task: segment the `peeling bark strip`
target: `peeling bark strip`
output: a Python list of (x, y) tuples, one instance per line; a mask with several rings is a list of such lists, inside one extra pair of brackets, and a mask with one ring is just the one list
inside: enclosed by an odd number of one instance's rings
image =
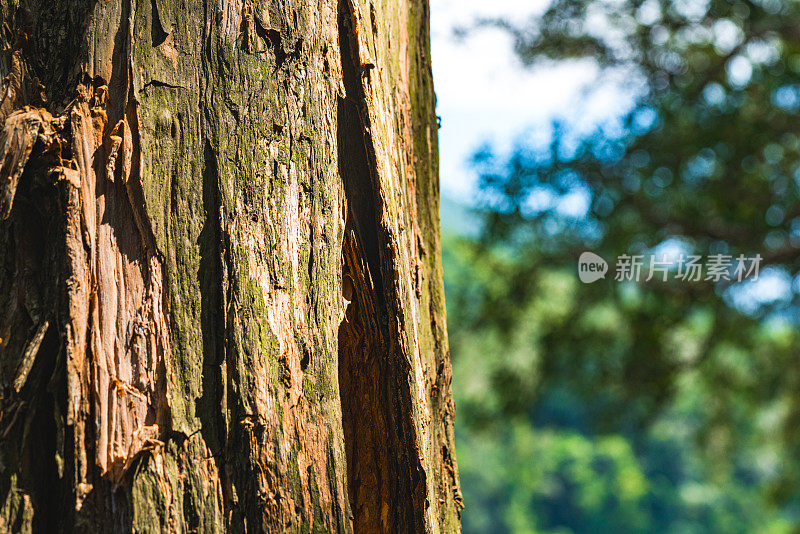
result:
[[(170, 354), (168, 316), (164, 309), (162, 262), (142, 237), (141, 225), (150, 224), (145, 212), (137, 217), (131, 199), (136, 197), (139, 177), (131, 173), (133, 159), (141, 156), (133, 150), (132, 132), (123, 121), (123, 165), (119, 170), (120, 182), (103, 172), (113, 167), (102, 163), (114, 160), (119, 143), (110, 138), (104, 102), (107, 86), (80, 85), (79, 96), (60, 117), (53, 117), (45, 110), (23, 109), (8, 116), (0, 141), (4, 164), (0, 170), (6, 181), (7, 214), (11, 212), (18, 181), (37, 141), (40, 148), (32, 156), (45, 165), (38, 172), (73, 189), (62, 208), (67, 228), (63, 245), (69, 275), (66, 298), (65, 351), (67, 390), (67, 424), (74, 425), (76, 434), (90, 440), (83, 444), (92, 453), (100, 474), (119, 483), (126, 464), (141, 450), (146, 435), (158, 435), (157, 425), (167, 423), (169, 415), (165, 397), (166, 355)], [(44, 333), (37, 331), (31, 343), (40, 343)], [(105, 146), (115, 149), (107, 155)], [(87, 436), (87, 426), (94, 426)], [(33, 365), (23, 359), (25, 367)]]
[[(118, 181), (104, 174), (117, 152), (105, 153), (115, 142), (110, 138), (103, 102), (107, 88), (101, 84), (88, 102), (79, 102), (68, 109), (74, 160), (77, 164), (77, 173), (65, 168), (69, 184), (76, 184), (79, 190), (77, 205), (67, 207), (80, 213), (82, 233), (66, 243), (67, 255), (70, 260), (81, 259), (85, 265), (75, 266), (74, 273), (85, 277), (85, 287), (69, 294), (70, 327), (73, 332), (88, 332), (86, 338), (77, 337), (67, 342), (68, 421), (79, 427), (93, 423), (95, 462), (102, 474), (109, 474), (112, 481), (119, 482), (125, 465), (141, 450), (147, 435), (158, 435), (157, 425), (165, 426), (169, 421), (169, 408), (165, 399), (167, 357), (170, 353), (169, 320), (164, 305), (162, 262), (146, 238), (153, 232), (144, 206), (136, 203), (141, 184), (134, 160), (140, 158), (131, 130), (123, 120), (123, 159)], [(94, 400), (89, 413), (83, 411), (83, 400), (88, 397)]]
[(436, 126), (431, 82), (427, 0), (181, 0), (109, 0), (97, 1), (0, 0), (0, 74), (3, 78), (0, 130), (0, 531), (202, 532), (459, 531), (460, 495), (453, 448), (452, 407), (439, 247)]
[(43, 144), (50, 144), (49, 139), (53, 134), (51, 125), (52, 117), (44, 110), (31, 109), (14, 112), (7, 120), (0, 137), (0, 202), (0, 218), (7, 219), (10, 213), (20, 176), (27, 162), (34, 144), (41, 136)]

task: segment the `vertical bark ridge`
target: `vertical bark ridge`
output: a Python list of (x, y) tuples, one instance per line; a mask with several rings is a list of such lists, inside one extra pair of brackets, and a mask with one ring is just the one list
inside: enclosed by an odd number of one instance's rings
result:
[(425, 476), (420, 459), (414, 427), (406, 361), (399, 332), (393, 328), (400, 319), (394, 306), (395, 290), (390, 280), (395, 276), (390, 238), (378, 215), (386, 210), (382, 204), (375, 149), (370, 133), (371, 127), (361, 78), (370, 74), (359, 61), (355, 8), (345, 0), (340, 1), (339, 34), (345, 97), (338, 102), (339, 167), (345, 190), (349, 223), (343, 245), (343, 283), (352, 284), (353, 295), (339, 332), (339, 378), (348, 466), (348, 483), (355, 532), (420, 531), (425, 530)]
[[(364, 134), (374, 197), (380, 264), (390, 337), (392, 367), (399, 401), (393, 412), (401, 443), (407, 444), (405, 464), (421, 463), (418, 494), (415, 509), (424, 515), (424, 528), (430, 532), (458, 530), (461, 501), (453, 447), (453, 407), (450, 389), (450, 367), (447, 349), (438, 228), (438, 195), (435, 99), (431, 85), (427, 2), (420, 0), (389, 2), (369, 0), (348, 0), (342, 4), (346, 9), (354, 84), (348, 87), (346, 69), (344, 73), (346, 90), (352, 88)], [(413, 422), (402, 422), (404, 410)]]

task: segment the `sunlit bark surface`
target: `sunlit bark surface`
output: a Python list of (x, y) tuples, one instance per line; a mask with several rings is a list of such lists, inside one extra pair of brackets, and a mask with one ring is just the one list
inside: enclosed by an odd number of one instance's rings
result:
[(236, 0), (0, 0), (0, 75), (4, 78), (0, 117), (0, 532), (277, 532), (346, 531), (451, 532), (459, 530), (460, 495), (453, 443), (453, 414), (439, 239), (436, 119), (430, 67), (427, 0), (258, 1)]

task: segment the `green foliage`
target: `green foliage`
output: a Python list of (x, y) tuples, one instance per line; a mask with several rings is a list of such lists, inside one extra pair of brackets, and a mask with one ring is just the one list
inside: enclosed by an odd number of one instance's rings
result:
[[(796, 333), (786, 324), (756, 323), (752, 348), (720, 341), (702, 358), (710, 330), (710, 316), (695, 312), (662, 334), (672, 358), (685, 366), (672, 377), (668, 395), (656, 402), (648, 387), (627, 382), (625, 368), (650, 355), (636, 351), (636, 333), (626, 322), (626, 308), (612, 297), (587, 306), (573, 271), (540, 269), (530, 297), (514, 305), (508, 295), (502, 261), (475, 252), (481, 247), (467, 240), (446, 236), (444, 248), (456, 401), (459, 463), (465, 499), (464, 524), (466, 532), (752, 532), (767, 526), (777, 532), (788, 531), (794, 484), (789, 484), (789, 497), (775, 500), (775, 493), (790, 478), (796, 447), (786, 434), (794, 401), (791, 387), (769, 390), (793, 364)], [(505, 300), (518, 323), (499, 324), (481, 313)], [(647, 383), (667, 378), (654, 376)]]
[[(564, 124), (553, 125), (552, 142), (545, 146), (522, 145), (505, 157), (488, 147), (475, 154), (474, 164), (481, 177), (480, 215), (484, 231), (479, 238), (444, 236), (445, 274), (456, 400), (459, 459), (465, 494), (464, 527), (468, 532), (788, 532), (800, 525), (800, 432), (800, 336), (797, 330), (800, 301), (792, 283), (800, 272), (800, 119), (800, 4), (793, 2), (622, 0), (616, 2), (556, 0), (542, 16), (525, 26), (493, 20), (516, 35), (518, 53), (526, 62), (594, 60), (609, 73), (624, 73), (633, 81), (635, 104), (620, 120), (586, 136)], [(762, 254), (762, 275), (782, 289), (777, 298), (767, 298), (763, 286), (726, 281), (619, 283), (611, 277), (588, 285), (579, 282), (575, 272), (578, 254), (589, 249), (611, 261), (621, 254), (649, 254), (668, 245), (686, 254)]]

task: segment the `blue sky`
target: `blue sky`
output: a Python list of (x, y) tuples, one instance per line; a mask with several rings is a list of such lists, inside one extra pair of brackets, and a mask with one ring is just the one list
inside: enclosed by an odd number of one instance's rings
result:
[(578, 61), (557, 66), (546, 64), (525, 70), (513, 54), (511, 37), (499, 29), (481, 29), (470, 32), (465, 38), (456, 39), (453, 30), (469, 26), (478, 18), (505, 17), (521, 23), (546, 8), (547, 0), (431, 0), (431, 26), (434, 81), (437, 95), (437, 113), (442, 119), (442, 126), (439, 132), (441, 189), (445, 196), (464, 203), (470, 203), (475, 180), (466, 163), (471, 154), (483, 143), (490, 142), (500, 151), (507, 150), (515, 140), (523, 136), (531, 138), (535, 142), (548, 142), (550, 122), (556, 118), (564, 119), (581, 131), (593, 129), (597, 124), (617, 118), (630, 102), (626, 80), (607, 76), (601, 80), (598, 68), (590, 61)]

